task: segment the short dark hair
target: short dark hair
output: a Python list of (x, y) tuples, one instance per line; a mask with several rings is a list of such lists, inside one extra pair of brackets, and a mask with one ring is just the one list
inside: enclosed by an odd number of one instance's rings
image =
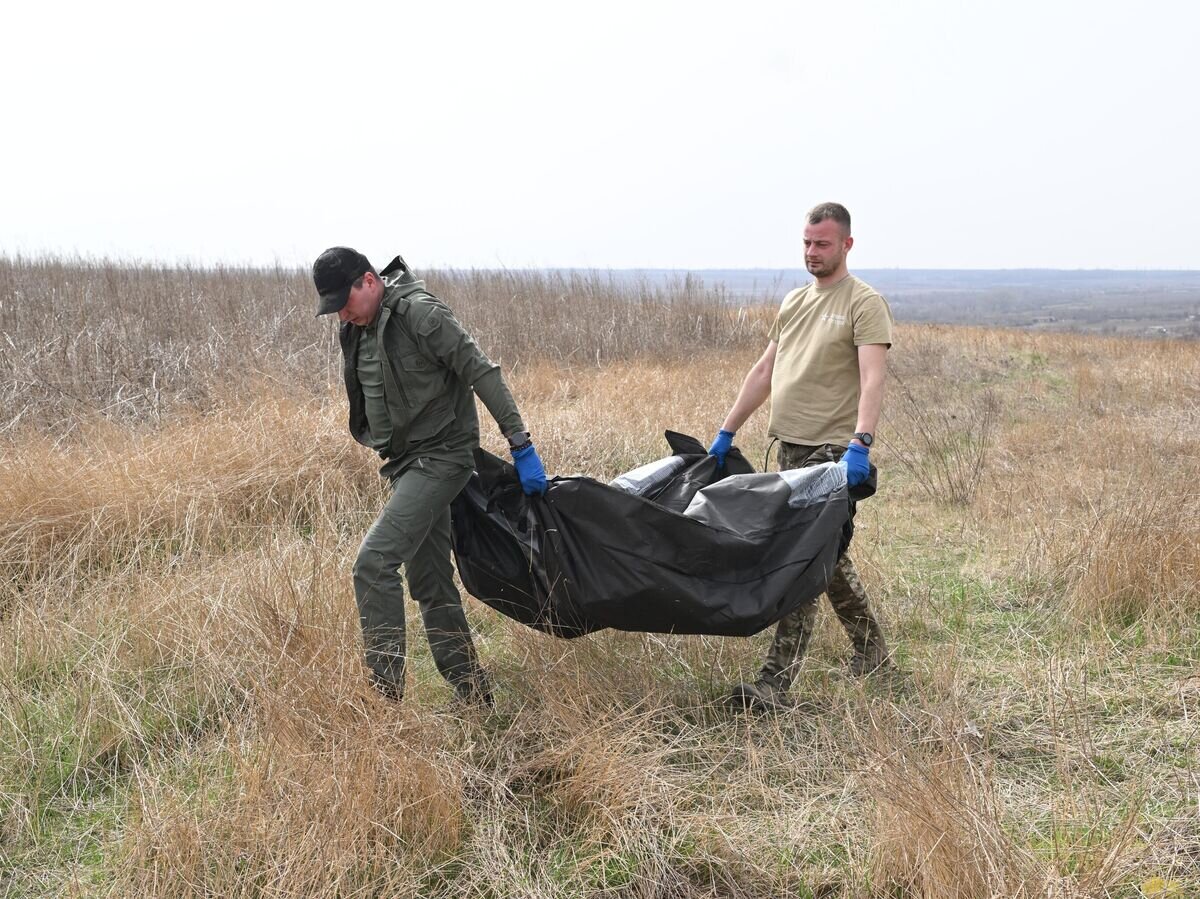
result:
[(379, 281), (379, 276), (374, 267), (370, 266), (363, 275), (361, 275), (356, 279), (355, 279), (352, 285), (354, 289), (359, 289), (363, 286), (365, 275), (368, 271)]
[(838, 224), (845, 235), (849, 236), (851, 232), (851, 218), (847, 209), (839, 203), (825, 202), (813, 207), (807, 214), (807, 222), (812, 226), (826, 220), (833, 220)]

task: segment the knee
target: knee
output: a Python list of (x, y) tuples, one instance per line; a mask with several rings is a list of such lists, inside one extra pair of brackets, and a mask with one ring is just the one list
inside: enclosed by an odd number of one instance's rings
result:
[(355, 580), (372, 582), (391, 573), (399, 577), (399, 568), (402, 563), (383, 547), (373, 545), (368, 541), (364, 541), (359, 550), (352, 567), (352, 575)]
[(839, 578), (829, 585), (827, 592), (830, 602), (834, 609), (845, 613), (850, 612), (857, 613), (867, 608), (868, 604), (868, 599), (865, 591), (857, 580), (850, 582)]
[(368, 531), (359, 548), (353, 567), (354, 576), (375, 575), (382, 573), (398, 573), (399, 568), (408, 561), (412, 554), (412, 542), (405, 533), (393, 529), (389, 530), (381, 527), (377, 524)]
[(413, 598), (421, 609), (424, 614), (435, 614), (448, 609), (462, 609), (462, 603), (461, 596), (452, 581), (444, 583), (414, 582), (410, 580), (408, 586)]
[(777, 629), (778, 635), (785, 636), (791, 634), (798, 634), (811, 629), (816, 619), (817, 613), (817, 602), (818, 596), (814, 600), (804, 602), (780, 621)]
[(460, 602), (460, 596), (453, 580), (453, 567), (447, 549), (444, 555), (432, 554), (424, 548), (408, 565), (406, 571), (408, 586), (414, 599), (424, 606), (437, 606)]

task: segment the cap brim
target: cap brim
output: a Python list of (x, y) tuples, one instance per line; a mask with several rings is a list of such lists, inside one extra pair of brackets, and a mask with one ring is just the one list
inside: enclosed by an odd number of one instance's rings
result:
[(352, 286), (348, 285), (346, 287), (333, 291), (326, 292), (319, 295), (320, 299), (316, 315), (320, 316), (337, 312), (341, 310), (347, 303), (351, 287)]

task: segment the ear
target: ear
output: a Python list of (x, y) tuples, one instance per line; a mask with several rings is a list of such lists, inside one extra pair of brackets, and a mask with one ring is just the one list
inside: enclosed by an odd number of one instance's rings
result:
[(851, 236), (847, 236), (845, 239), (845, 250), (848, 251), (852, 248), (855, 239)]

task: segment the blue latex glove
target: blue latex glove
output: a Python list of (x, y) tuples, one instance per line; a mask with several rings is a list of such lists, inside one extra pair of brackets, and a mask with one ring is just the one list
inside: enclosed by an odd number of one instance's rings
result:
[(524, 447), (513, 451), (514, 464), (523, 490), (527, 495), (540, 495), (545, 493), (548, 485), (544, 466), (533, 445), (529, 443)]
[(732, 447), (732, 442), (736, 432), (733, 432), (721, 429), (712, 444), (708, 450), (708, 454), (716, 456), (718, 463), (718, 467), (724, 467), (726, 456)]
[(842, 458), (847, 467), (847, 476), (848, 486), (853, 487), (866, 480), (870, 474), (869, 452), (868, 448), (856, 442), (850, 442)]

